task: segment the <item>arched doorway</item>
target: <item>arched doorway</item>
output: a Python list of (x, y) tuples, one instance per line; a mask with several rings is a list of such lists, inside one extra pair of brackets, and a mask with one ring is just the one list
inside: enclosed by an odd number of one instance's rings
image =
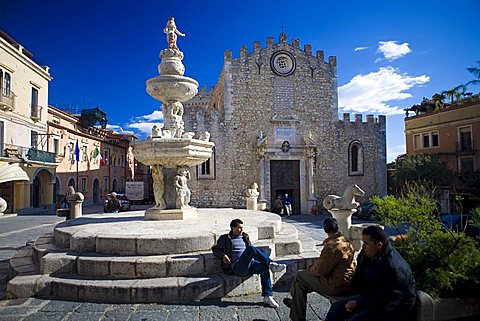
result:
[(117, 191), (117, 179), (114, 179), (112, 183), (112, 191), (118, 192)]
[(38, 176), (36, 176), (33, 182), (32, 187), (32, 200), (31, 207), (36, 208), (40, 207), (40, 200), (41, 194), (40, 196), (41, 190), (41, 184), (40, 180)]
[(94, 179), (93, 186), (93, 194), (92, 192), (93, 198), (93, 203), (95, 204), (99, 203), (99, 181), (98, 179)]
[(33, 182), (31, 186), (31, 207), (35, 208), (39, 208), (41, 207), (46, 208), (54, 204), (54, 185), (53, 175), (46, 169), (40, 169), (36, 174), (34, 178)]

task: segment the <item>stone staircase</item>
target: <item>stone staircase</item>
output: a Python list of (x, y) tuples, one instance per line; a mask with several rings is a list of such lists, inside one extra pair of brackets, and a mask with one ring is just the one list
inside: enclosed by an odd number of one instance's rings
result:
[(183, 221), (144, 221), (141, 215), (124, 214), (115, 216), (97, 215), (59, 223), (53, 232), (38, 239), (31, 245), (21, 250), (10, 262), (14, 278), (7, 284), (7, 298), (18, 298), (36, 296), (81, 301), (119, 303), (164, 303), (187, 302), (260, 292), (259, 276), (255, 275), (249, 278), (227, 275), (221, 272), (219, 260), (213, 256), (210, 249), (220, 235), (228, 232), (229, 221), (234, 218), (242, 219), (253, 244), (279, 262), (286, 263), (288, 267), (286, 271), (272, 274), (272, 282), (277, 285), (289, 282), (298, 269), (304, 268), (315, 260), (319, 254), (315, 247), (315, 241), (302, 234), (301, 241), (295, 226), (282, 222), (278, 215), (265, 212), (225, 209), (209, 210), (200, 209), (199, 220), (190, 224)]

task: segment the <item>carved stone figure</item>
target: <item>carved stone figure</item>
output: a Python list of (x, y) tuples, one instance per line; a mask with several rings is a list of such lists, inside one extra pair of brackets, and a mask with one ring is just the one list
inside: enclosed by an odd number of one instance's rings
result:
[(152, 129), (152, 137), (161, 137), (161, 132), (159, 128), (157, 127), (159, 126), (154, 125)]
[(155, 208), (161, 209), (165, 209), (166, 207), (166, 203), (163, 196), (164, 196), (165, 189), (164, 182), (164, 177), (161, 164), (152, 166), (153, 187), (155, 202), (156, 203)]
[(164, 27), (164, 32), (166, 35), (167, 42), (168, 44), (168, 48), (175, 49), (179, 49), (176, 42), (177, 40), (177, 35), (181, 36), (185, 36), (185, 34), (181, 33), (177, 28), (174, 19), (174, 17), (170, 17), (165, 28)]
[(248, 197), (258, 197), (259, 195), (258, 188), (258, 184), (256, 183), (252, 183), (247, 190), (246, 195)]
[(323, 201), (323, 205), (327, 210), (334, 209), (346, 210), (355, 209), (361, 204), (355, 201), (355, 196), (363, 196), (365, 193), (358, 185), (354, 184), (349, 186), (348, 186), (343, 194), (343, 196), (331, 195), (326, 196)]
[(200, 140), (207, 141), (207, 143), (210, 139), (210, 133), (208, 131), (204, 131), (200, 133), (199, 138)]
[(191, 194), (191, 192), (187, 185), (187, 183), (190, 178), (190, 173), (187, 167), (179, 167), (177, 170), (177, 174), (175, 178), (174, 183), (176, 190), (177, 194), (176, 203), (176, 208), (181, 208), (190, 207), (189, 205)]
[(183, 116), (183, 106), (181, 102), (175, 101), (177, 102), (171, 102), (166, 104), (162, 104), (161, 108), (164, 115), (164, 128), (170, 130), (173, 138), (181, 138), (184, 132), (184, 122), (182, 118)]

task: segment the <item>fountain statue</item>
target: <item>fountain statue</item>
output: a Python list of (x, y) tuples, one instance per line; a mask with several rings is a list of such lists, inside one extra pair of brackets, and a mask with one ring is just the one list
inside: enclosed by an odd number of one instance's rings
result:
[(141, 162), (152, 167), (152, 172), (155, 206), (145, 212), (145, 220), (166, 220), (189, 219), (197, 217), (197, 210), (189, 205), (191, 193), (187, 185), (190, 176), (188, 168), (203, 163), (211, 157), (214, 144), (209, 141), (210, 134), (206, 132), (197, 133), (197, 140), (194, 132), (185, 132), (183, 117), (184, 107), (182, 103), (194, 97), (198, 91), (198, 83), (194, 79), (184, 76), (185, 68), (182, 62), (184, 56), (177, 45), (177, 36), (186, 36), (177, 29), (173, 16), (170, 17), (164, 30), (167, 41), (167, 48), (160, 51), (161, 62), (158, 67), (159, 75), (150, 79), (146, 82), (147, 92), (154, 98), (162, 102), (161, 109), (164, 116), (164, 128), (153, 126), (151, 136), (145, 140), (134, 144), (133, 149), (136, 158)]

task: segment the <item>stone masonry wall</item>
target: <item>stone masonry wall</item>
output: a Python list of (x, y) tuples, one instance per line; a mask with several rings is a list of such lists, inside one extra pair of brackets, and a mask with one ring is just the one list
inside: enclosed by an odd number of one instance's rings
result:
[[(261, 164), (257, 143), (261, 135), (266, 136), (266, 162), (293, 159), (308, 163), (305, 150), (314, 146), (316, 153), (314, 168), (315, 195), (321, 201), (326, 194), (341, 194), (348, 184), (357, 183), (370, 195), (383, 193), (386, 189), (386, 164), (380, 164), (380, 154), (385, 151), (384, 118), (353, 122), (338, 120), (336, 58), (332, 57), (325, 63), (323, 51), (317, 51), (316, 56), (311, 55), (311, 46), (307, 45), (301, 50), (298, 39), (293, 39), (292, 44), (286, 43), (286, 34), (276, 45), (272, 38), (267, 38), (267, 45), (264, 49), (255, 41), (253, 52), (248, 53), (246, 47), (240, 47), (240, 57), (233, 59), (230, 51), (224, 53), (224, 66), (216, 86), (209, 91), (203, 88), (196, 97), (186, 103), (184, 119), (187, 131), (208, 130), (215, 145), (214, 176), (204, 179), (197, 179), (200, 166), (191, 169), (193, 178), (189, 184), (192, 191), (192, 205), (199, 207), (224, 207), (245, 208), (245, 191), (250, 184), (260, 182), (264, 168), (260, 168)], [(275, 75), (270, 66), (270, 56), (280, 50), (290, 53), (296, 61), (296, 71), (285, 77)], [(354, 139), (362, 143), (364, 154), (364, 176), (348, 176), (348, 146)], [(282, 138), (279, 132), (288, 133), (292, 151), (286, 152), (281, 151)], [(301, 181), (309, 181), (306, 172), (301, 172)], [(266, 200), (270, 204), (270, 190), (265, 189)], [(301, 202), (307, 203), (308, 195), (302, 195)], [(302, 194), (309, 193), (304, 186), (300, 186)], [(302, 204), (303, 209), (310, 208), (310, 204)]]

